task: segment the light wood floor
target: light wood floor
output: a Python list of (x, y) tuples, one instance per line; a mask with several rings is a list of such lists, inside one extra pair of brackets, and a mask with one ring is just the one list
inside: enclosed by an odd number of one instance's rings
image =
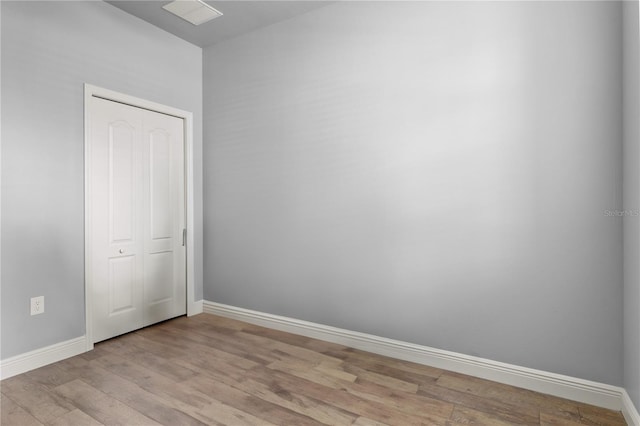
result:
[(379, 356), (333, 344), (263, 328), (207, 314), (189, 318), (183, 317), (97, 344), (95, 350), (0, 382), (2, 403), (1, 425), (8, 425), (171, 425), (307, 425), (318, 424), (341, 425), (534, 425), (625, 425), (620, 413), (429, 367)]

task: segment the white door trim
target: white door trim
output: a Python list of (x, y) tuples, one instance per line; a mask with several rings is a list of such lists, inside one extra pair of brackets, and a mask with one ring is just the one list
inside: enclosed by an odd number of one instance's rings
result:
[(92, 350), (94, 345), (92, 315), (93, 309), (92, 305), (91, 256), (91, 219), (90, 202), (91, 192), (90, 181), (91, 171), (90, 138), (91, 120), (90, 101), (93, 96), (149, 110), (174, 116), (184, 119), (186, 202), (187, 252), (186, 257), (186, 272), (187, 316), (199, 314), (198, 305), (195, 300), (194, 283), (195, 275), (194, 252), (194, 181), (193, 158), (193, 113), (167, 106), (85, 83), (84, 88), (84, 184), (85, 216), (85, 310), (86, 332), (86, 351)]

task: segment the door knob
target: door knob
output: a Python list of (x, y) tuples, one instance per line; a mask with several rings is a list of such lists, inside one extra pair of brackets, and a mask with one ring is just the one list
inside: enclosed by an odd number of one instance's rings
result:
[(119, 253), (122, 254), (123, 254), (125, 250), (121, 248), (120, 250), (119, 248)]

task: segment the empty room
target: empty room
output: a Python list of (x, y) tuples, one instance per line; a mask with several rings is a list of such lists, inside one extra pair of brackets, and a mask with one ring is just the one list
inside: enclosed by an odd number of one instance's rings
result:
[(640, 13), (638, 1), (269, 1), (151, 0), (1, 1), (0, 6), (1, 265), (0, 276), (0, 384), (2, 425), (640, 425)]

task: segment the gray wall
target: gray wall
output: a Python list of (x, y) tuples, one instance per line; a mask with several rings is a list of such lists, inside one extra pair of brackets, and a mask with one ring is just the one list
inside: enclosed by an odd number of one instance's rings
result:
[(605, 216), (605, 210), (622, 209), (621, 4), (605, 2), (342, 2), (204, 49), (204, 121), (205, 299), (607, 383), (622, 385), (622, 219)]
[[(202, 136), (202, 50), (103, 2), (2, 2), (2, 156), (2, 303), (1, 307), (2, 359), (83, 335), (85, 331), (84, 300), (83, 107), (83, 83), (89, 83), (194, 112), (194, 137), (195, 159), (201, 159)], [(45, 314), (29, 317), (29, 298), (37, 295), (45, 295)], [(201, 298), (202, 249), (198, 247), (196, 287), (197, 299)], [(196, 235), (202, 233), (201, 199), (196, 197)], [(202, 190), (201, 161), (196, 161), (196, 194)]]
[(623, 148), (624, 158), (624, 176), (623, 180), (624, 194), (624, 210), (630, 210), (631, 214), (623, 218), (624, 227), (624, 359), (624, 385), (637, 408), (640, 406), (640, 218), (632, 213), (640, 211), (640, 130), (639, 126), (640, 110), (639, 77), (640, 73), (639, 60), (639, 13), (637, 1), (625, 1), (623, 7), (624, 23), (624, 92), (623, 96), (624, 106), (624, 144)]

